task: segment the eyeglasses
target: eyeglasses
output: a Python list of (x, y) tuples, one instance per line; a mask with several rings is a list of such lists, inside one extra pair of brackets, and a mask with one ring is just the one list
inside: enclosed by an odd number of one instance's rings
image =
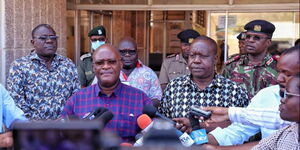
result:
[(129, 56), (136, 55), (137, 51), (135, 49), (133, 50), (119, 50), (119, 51), (122, 56), (125, 56), (127, 54), (131, 55)]
[(287, 98), (289, 96), (295, 96), (300, 97), (300, 95), (298, 94), (290, 93), (285, 90), (284, 92), (280, 92), (280, 96), (283, 98)]
[(104, 60), (96, 61), (93, 63), (97, 66), (100, 66), (101, 67), (105, 65), (105, 63), (110, 66), (116, 65), (119, 60), (115, 59), (110, 59), (112, 60)]
[(45, 41), (49, 39), (52, 40), (56, 40), (60, 37), (52, 35), (51, 35), (41, 35), (43, 36), (38, 36), (33, 38), (37, 38), (44, 41)]
[(249, 39), (247, 40), (251, 39), (252, 36), (253, 40), (258, 41), (260, 41), (262, 39), (271, 39), (268, 37), (264, 37), (256, 35), (247, 35), (246, 34), (245, 39)]
[(89, 40), (93, 41), (91, 42), (102, 41), (106, 41), (106, 39), (104, 38), (94, 38)]

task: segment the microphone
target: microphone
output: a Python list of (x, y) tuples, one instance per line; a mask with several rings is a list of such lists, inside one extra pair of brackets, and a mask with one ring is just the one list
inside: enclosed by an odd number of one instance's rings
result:
[(155, 108), (153, 105), (145, 105), (142, 112), (144, 113), (142, 114), (146, 114), (150, 117), (153, 118), (157, 117), (169, 122), (173, 124), (174, 124), (176, 123), (172, 120), (157, 112), (156, 106)]
[(99, 117), (94, 118), (97, 119), (97, 118), (100, 119), (102, 121), (104, 126), (114, 117), (113, 113), (110, 111), (108, 110), (106, 111), (99, 116), (98, 114), (97, 116)]
[(132, 147), (133, 145), (131, 143), (123, 142), (120, 144), (120, 146), (125, 147)]
[(109, 110), (108, 109), (103, 107), (99, 107), (97, 108), (93, 111), (85, 115), (82, 119), (83, 120), (93, 120), (101, 115), (105, 112)]
[(206, 130), (205, 129), (201, 129), (200, 125), (199, 124), (199, 120), (196, 118), (194, 116), (191, 112), (190, 114), (189, 119), (193, 130), (190, 134), (191, 139), (192, 138), (196, 145), (198, 145), (208, 143), (208, 138), (206, 132)]
[[(157, 110), (154, 106), (150, 105), (146, 105), (143, 110), (143, 113), (148, 116), (150, 120), (151, 119), (148, 114), (151, 114), (149, 115), (154, 117), (156, 116), (174, 125), (175, 123), (174, 121), (164, 116), (157, 112)], [(186, 133), (183, 133), (177, 129), (176, 128), (176, 133), (178, 136), (182, 144), (187, 147), (191, 146), (194, 142), (190, 136), (185, 132)], [(141, 131), (143, 134), (143, 131), (146, 132), (151, 128), (153, 124), (151, 126), (149, 125), (144, 129)], [(139, 125), (139, 120), (138, 123)]]
[[(145, 114), (140, 115), (137, 119), (137, 122), (138, 126), (142, 129), (140, 136), (138, 133), (136, 136), (136, 140), (137, 139), (135, 143), (134, 142), (134, 146), (142, 146), (143, 144), (143, 134), (144, 134), (150, 130), (153, 125), (152, 119), (147, 115)], [(137, 137), (138, 135), (141, 137)]]

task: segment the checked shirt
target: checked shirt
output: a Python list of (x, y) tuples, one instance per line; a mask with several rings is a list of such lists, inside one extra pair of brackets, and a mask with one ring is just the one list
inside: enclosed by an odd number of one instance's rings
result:
[(195, 82), (191, 80), (191, 75), (184, 75), (173, 80), (168, 84), (163, 94), (163, 97), (161, 101), (161, 106), (159, 110), (162, 114), (170, 118), (184, 117), (188, 117), (190, 106), (196, 105), (199, 106), (209, 106), (230, 107), (228, 106), (244, 107), (248, 105), (248, 98), (246, 90), (240, 87), (234, 82), (219, 75), (215, 75), (215, 76), (211, 83), (203, 90), (199, 89)]

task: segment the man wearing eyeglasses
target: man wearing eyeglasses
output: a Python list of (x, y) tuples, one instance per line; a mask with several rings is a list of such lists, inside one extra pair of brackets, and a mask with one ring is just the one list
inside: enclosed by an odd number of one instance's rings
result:
[(271, 85), (275, 85), (276, 83), (277, 72), (276, 70), (277, 58), (272, 56), (268, 53), (267, 49), (271, 44), (271, 40), (273, 33), (275, 30), (275, 26), (271, 23), (267, 21), (263, 20), (253, 20), (245, 25), (244, 28), (246, 32), (244, 44), (245, 44), (246, 55), (241, 55), (238, 59), (230, 60), (224, 64), (226, 64), (223, 72), (223, 76), (232, 80), (236, 82), (247, 90), (250, 99), (260, 90)]
[(93, 28), (88, 34), (91, 44), (91, 49), (92, 49), (91, 53), (89, 53), (85, 54), (80, 57), (80, 61), (77, 67), (80, 81), (81, 87), (86, 87), (92, 84), (93, 81), (95, 77), (95, 75), (92, 69), (92, 53), (99, 47), (107, 42), (106, 33), (106, 31), (104, 27), (102, 26), (98, 26), (94, 28)]
[(116, 133), (121, 137), (123, 142), (134, 142), (136, 138), (134, 138), (137, 133), (137, 118), (142, 112), (144, 105), (152, 105), (151, 99), (142, 91), (136, 88), (127, 85), (122, 83), (119, 78), (122, 67), (122, 63), (120, 54), (116, 48), (109, 44), (106, 44), (99, 47), (93, 54), (93, 70), (95, 74), (98, 81), (97, 84), (90, 85), (86, 88), (81, 89), (71, 97), (67, 102), (63, 112), (61, 116), (74, 115), (80, 118), (84, 117), (84, 115), (100, 107), (104, 107), (110, 110), (114, 115), (113, 119), (106, 124), (104, 128), (112, 131)]
[(77, 68), (71, 60), (61, 55), (57, 54), (57, 38), (56, 33), (50, 25), (46, 24), (40, 24), (32, 30), (32, 38), (31, 43), (34, 48), (29, 55), (25, 56), (14, 61), (11, 66), (7, 80), (7, 89), (14, 100), (17, 106), (21, 108), (25, 114), (26, 117), (32, 120), (45, 120), (49, 119), (56, 120), (60, 114), (67, 99), (81, 87), (78, 78)]
[(151, 69), (143, 64), (142, 63), (138, 58), (137, 44), (136, 43), (132, 38), (128, 37), (124, 37), (124, 38), (120, 40), (118, 47), (121, 58), (123, 63), (123, 67), (120, 74), (120, 79), (123, 83), (137, 88), (143, 91), (147, 94), (148, 97), (152, 99), (155, 106), (158, 106), (160, 100), (162, 96), (162, 92), (158, 78), (155, 72)]

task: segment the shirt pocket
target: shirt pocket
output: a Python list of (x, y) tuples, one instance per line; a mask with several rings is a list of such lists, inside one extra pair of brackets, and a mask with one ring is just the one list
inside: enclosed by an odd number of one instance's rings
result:
[(137, 124), (136, 122), (137, 118), (135, 114), (133, 113), (120, 113), (119, 117), (117, 121), (118, 123), (119, 121), (117, 128), (118, 126), (118, 128), (120, 135), (120, 136), (124, 137), (135, 136), (137, 128)]

